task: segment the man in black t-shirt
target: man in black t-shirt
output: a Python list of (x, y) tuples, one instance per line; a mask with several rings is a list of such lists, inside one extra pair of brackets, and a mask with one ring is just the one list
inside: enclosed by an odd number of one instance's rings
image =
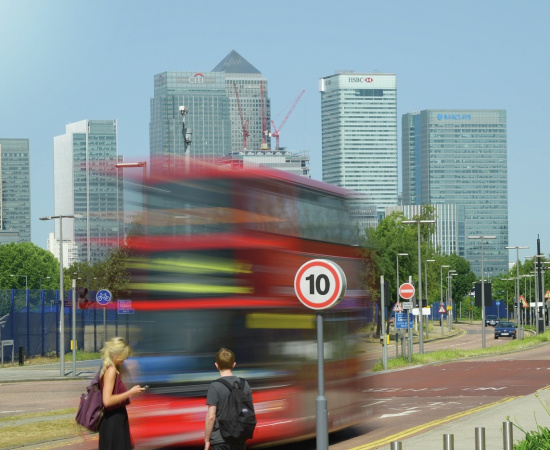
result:
[[(230, 393), (229, 389), (220, 382), (214, 381), (209, 385), (206, 402), (208, 407), (205, 424), (205, 450), (246, 450), (245, 443), (229, 443), (225, 442), (219, 429), (218, 418), (226, 406)], [(238, 380), (238, 377), (234, 376), (232, 371), (235, 366), (235, 356), (232, 351), (222, 347), (216, 355), (216, 365), (221, 377), (225, 377), (230, 384)], [(244, 392), (252, 402), (252, 397), (251, 388), (245, 380)]]

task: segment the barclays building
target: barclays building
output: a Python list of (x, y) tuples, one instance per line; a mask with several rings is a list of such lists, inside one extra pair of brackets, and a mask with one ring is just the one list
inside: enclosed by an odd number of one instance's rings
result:
[(484, 241), (484, 264), (486, 276), (493, 276), (508, 270), (508, 219), (507, 146), (507, 119), (505, 110), (425, 110), (404, 114), (402, 118), (402, 157), (403, 205), (442, 204), (457, 204), (463, 212), (464, 226), (458, 236), (458, 254), (466, 258), (477, 275), (481, 276), (481, 245), (479, 241), (467, 239), (471, 235), (493, 235), (497, 238)]

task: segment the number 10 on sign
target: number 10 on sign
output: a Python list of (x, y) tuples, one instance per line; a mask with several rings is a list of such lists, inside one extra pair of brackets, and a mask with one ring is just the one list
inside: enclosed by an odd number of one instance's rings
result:
[(345, 274), (339, 266), (331, 261), (325, 260), (317, 259), (309, 261), (301, 266), (296, 275), (294, 285), (296, 294), (299, 300), (308, 308), (318, 310), (327, 309), (335, 305), (341, 300), (345, 293), (347, 285)]

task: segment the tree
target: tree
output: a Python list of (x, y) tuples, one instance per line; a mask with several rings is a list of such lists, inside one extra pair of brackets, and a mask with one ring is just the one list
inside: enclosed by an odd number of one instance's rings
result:
[[(51, 289), (56, 287), (56, 282), (59, 278), (59, 264), (56, 258), (49, 252), (29, 242), (11, 243), (0, 246), (0, 288), (2, 291), (2, 298), (0, 300), (0, 317), (10, 312), (10, 301), (9, 290), (14, 289), (19, 289), (24, 290), (26, 286), (30, 289), (39, 289), (41, 285), (42, 288)], [(17, 302), (24, 302), (24, 297), (18, 298)]]
[(71, 279), (77, 277), (77, 286), (84, 287), (94, 291), (101, 289), (108, 289), (112, 294), (114, 299), (126, 298), (130, 295), (129, 288), (129, 273), (127, 267), (127, 262), (132, 253), (127, 246), (121, 246), (111, 250), (106, 259), (102, 261), (98, 261), (91, 265), (86, 262), (72, 264), (69, 268), (65, 269), (65, 288), (70, 290), (71, 284)]
[(59, 263), (55, 257), (48, 251), (41, 248), (29, 242), (23, 242), (21, 243), (11, 243), (0, 246), (0, 289), (25, 289), (26, 281), (24, 276), (11, 277), (10, 275), (23, 275), (27, 276), (27, 284), (29, 289), (39, 289), (42, 280), (42, 288), (50, 288), (55, 286), (55, 280), (59, 278)]
[[(392, 307), (397, 299), (397, 289), (410, 275), (418, 290), (418, 229), (416, 225), (402, 224), (406, 218), (402, 212), (394, 212), (381, 221), (377, 227), (367, 229), (363, 249), (366, 266), (364, 277), (365, 288), (371, 292), (373, 300), (380, 303), (380, 276), (384, 274), (384, 279), (388, 281), (390, 286), (390, 294), (386, 306)], [(435, 231), (435, 224), (423, 224), (420, 228), (420, 243), (422, 259), (421, 276), (423, 284), (423, 301), (426, 297), (426, 281), (428, 285), (428, 304), (439, 302), (441, 294), (441, 265), (447, 265), (459, 274), (453, 279), (453, 298), (458, 299), (464, 297), (469, 291), (475, 276), (470, 270), (469, 262), (456, 254), (446, 255), (432, 245), (430, 238)], [(435, 208), (431, 205), (424, 205), (419, 215), (415, 216), (412, 220), (435, 220)], [(397, 260), (399, 252), (409, 254), (399, 258), (399, 280), (396, 279), (397, 271)], [(425, 266), (425, 261), (430, 259), (436, 261)], [(444, 289), (446, 293), (446, 284), (444, 279)]]

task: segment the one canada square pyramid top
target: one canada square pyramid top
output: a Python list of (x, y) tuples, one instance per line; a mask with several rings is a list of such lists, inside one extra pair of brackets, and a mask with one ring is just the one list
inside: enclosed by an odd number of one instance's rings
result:
[(233, 49), (211, 72), (218, 72), (248, 74), (261, 74), (261, 72), (257, 69), (238, 53)]

